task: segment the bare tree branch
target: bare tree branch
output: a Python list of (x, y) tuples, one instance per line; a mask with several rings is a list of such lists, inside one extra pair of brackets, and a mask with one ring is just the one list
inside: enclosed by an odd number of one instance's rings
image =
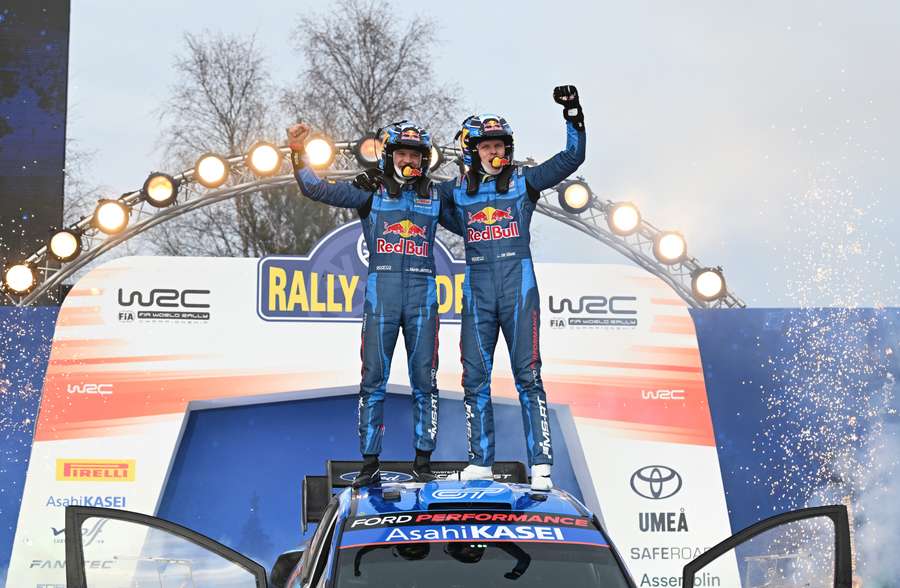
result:
[[(332, 136), (351, 140), (400, 118), (414, 118), (430, 128), (434, 136), (449, 138), (459, 114), (458, 89), (435, 82), (430, 57), (435, 45), (435, 22), (420, 17), (401, 23), (390, 5), (382, 0), (340, 0), (327, 15), (302, 17), (293, 35), (296, 51), (305, 58), (305, 66), (292, 88), (276, 89), (268, 73), (269, 68), (253, 37), (209, 33), (185, 36), (184, 45), (174, 62), (181, 76), (159, 114), (165, 130), (161, 138), (168, 170), (189, 168), (200, 154), (210, 151), (225, 155), (242, 153), (255, 141), (267, 138), (281, 142), (282, 129), (290, 122), (305, 119)], [(354, 217), (353, 211), (325, 206), (300, 196), (295, 186), (265, 189), (179, 217), (154, 229), (158, 251), (170, 255), (258, 256), (308, 251), (323, 234)], [(271, 108), (272, 95), (280, 95), (286, 121), (275, 121), (278, 114)]]
[(382, 0), (340, 0), (329, 14), (303, 17), (293, 33), (296, 52), (306, 58), (306, 68), (301, 72), (296, 88), (283, 93), (282, 102), (291, 117), (309, 121), (331, 133), (349, 138), (373, 131), (387, 123), (402, 118), (412, 118), (429, 127), (433, 135), (449, 139), (460, 116), (459, 91), (455, 86), (441, 85), (435, 81), (431, 61), (436, 42), (434, 21), (419, 16), (401, 25), (393, 6)]

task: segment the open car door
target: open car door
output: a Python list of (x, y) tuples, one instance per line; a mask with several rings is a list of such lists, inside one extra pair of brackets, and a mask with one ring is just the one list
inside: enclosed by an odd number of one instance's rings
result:
[(66, 574), (67, 588), (268, 588), (265, 569), (261, 565), (233, 550), (189, 529), (162, 519), (127, 511), (104, 508), (68, 506), (65, 513)]
[(852, 580), (851, 542), (847, 508), (842, 505), (802, 509), (781, 514), (761, 521), (731, 536), (686, 565), (683, 570), (682, 586), (718, 586), (725, 588), (851, 588)]

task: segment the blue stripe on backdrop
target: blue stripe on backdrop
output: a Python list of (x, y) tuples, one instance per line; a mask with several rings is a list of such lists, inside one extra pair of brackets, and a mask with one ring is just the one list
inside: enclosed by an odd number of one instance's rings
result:
[(29, 460), (34, 429), (53, 333), (59, 307), (39, 307), (21, 308), (0, 306), (0, 465), (0, 565), (0, 586), (5, 582), (20, 506), (26, 472)]
[[(883, 537), (886, 550), (896, 543), (900, 522), (887, 510), (897, 496), (896, 455), (900, 454), (900, 421), (894, 385), (900, 377), (900, 309), (755, 310), (693, 311), (732, 526), (736, 530), (776, 512), (850, 496)], [(276, 554), (299, 543), (300, 483), (305, 473), (322, 474), (326, 458), (356, 458), (356, 395), (349, 395), (247, 406), (196, 410), (190, 417), (158, 515), (197, 529), (270, 565)], [(0, 308), (0, 457), (0, 581), (4, 578), (13, 539), (42, 384), (58, 308)], [(390, 394), (388, 400), (384, 459), (409, 459), (412, 449), (410, 396)], [(465, 438), (463, 408), (459, 399), (442, 399), (440, 440), (434, 459), (463, 459)], [(498, 459), (525, 459), (519, 404), (496, 404), (498, 431)], [(560, 485), (579, 494), (566, 450), (558, 449), (556, 473)], [(828, 462), (829, 448), (845, 450), (840, 464)], [(552, 411), (554, 431), (562, 431), (557, 413)], [(862, 557), (870, 554), (860, 546)]]
[(896, 498), (900, 481), (896, 481), (896, 451), (900, 444), (900, 422), (894, 385), (900, 378), (900, 309), (757, 309), (692, 311), (700, 347), (705, 379), (732, 526), (736, 531), (772, 514), (825, 502), (839, 502), (847, 497), (856, 503), (858, 515), (865, 508), (869, 519), (880, 509), (870, 492), (877, 487)]
[[(302, 543), (300, 527), (301, 484), (304, 474), (324, 475), (326, 459), (358, 459), (357, 414), (357, 394), (242, 406), (196, 410), (191, 413), (157, 514), (161, 517), (189, 527), (241, 552), (269, 568), (280, 553)], [(385, 416), (385, 436), (382, 458), (386, 460), (410, 460), (413, 456), (412, 404), (410, 395), (387, 394)], [(440, 432), (434, 460), (465, 460), (466, 454), (464, 409), (461, 399), (440, 399)], [(497, 460), (526, 460), (520, 404), (497, 402), (493, 408), (497, 426)], [(554, 436), (556, 464), (554, 470), (556, 483), (581, 499), (562, 433)], [(561, 432), (557, 412), (551, 408), (551, 427)]]

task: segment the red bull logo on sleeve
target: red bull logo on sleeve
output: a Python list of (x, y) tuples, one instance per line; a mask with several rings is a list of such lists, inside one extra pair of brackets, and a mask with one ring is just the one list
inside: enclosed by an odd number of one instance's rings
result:
[(376, 240), (376, 248), (378, 253), (389, 253), (427, 257), (429, 253), (427, 240), (419, 245), (411, 238), (416, 237), (424, 239), (427, 237), (425, 228), (418, 225), (407, 219), (394, 223), (384, 223), (383, 235), (397, 235), (402, 238), (396, 243), (388, 242), (385, 238), (381, 237)]
[[(470, 226), (467, 231), (467, 240), (471, 242), (496, 240), (519, 237), (518, 223), (512, 219), (514, 218), (511, 208), (503, 210), (490, 207), (486, 207), (475, 213), (468, 213), (468, 225), (479, 223), (485, 225), (481, 231)], [(510, 221), (505, 228), (495, 224), (503, 220)]]

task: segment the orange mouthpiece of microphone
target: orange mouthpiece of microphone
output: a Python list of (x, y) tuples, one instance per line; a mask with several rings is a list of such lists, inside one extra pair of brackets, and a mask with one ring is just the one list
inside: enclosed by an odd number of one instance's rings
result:
[(422, 171), (420, 169), (414, 168), (408, 165), (402, 169), (402, 173), (404, 177), (419, 177), (422, 175)]
[(500, 168), (510, 164), (510, 160), (506, 158), (496, 157), (491, 160), (491, 165), (496, 168)]

